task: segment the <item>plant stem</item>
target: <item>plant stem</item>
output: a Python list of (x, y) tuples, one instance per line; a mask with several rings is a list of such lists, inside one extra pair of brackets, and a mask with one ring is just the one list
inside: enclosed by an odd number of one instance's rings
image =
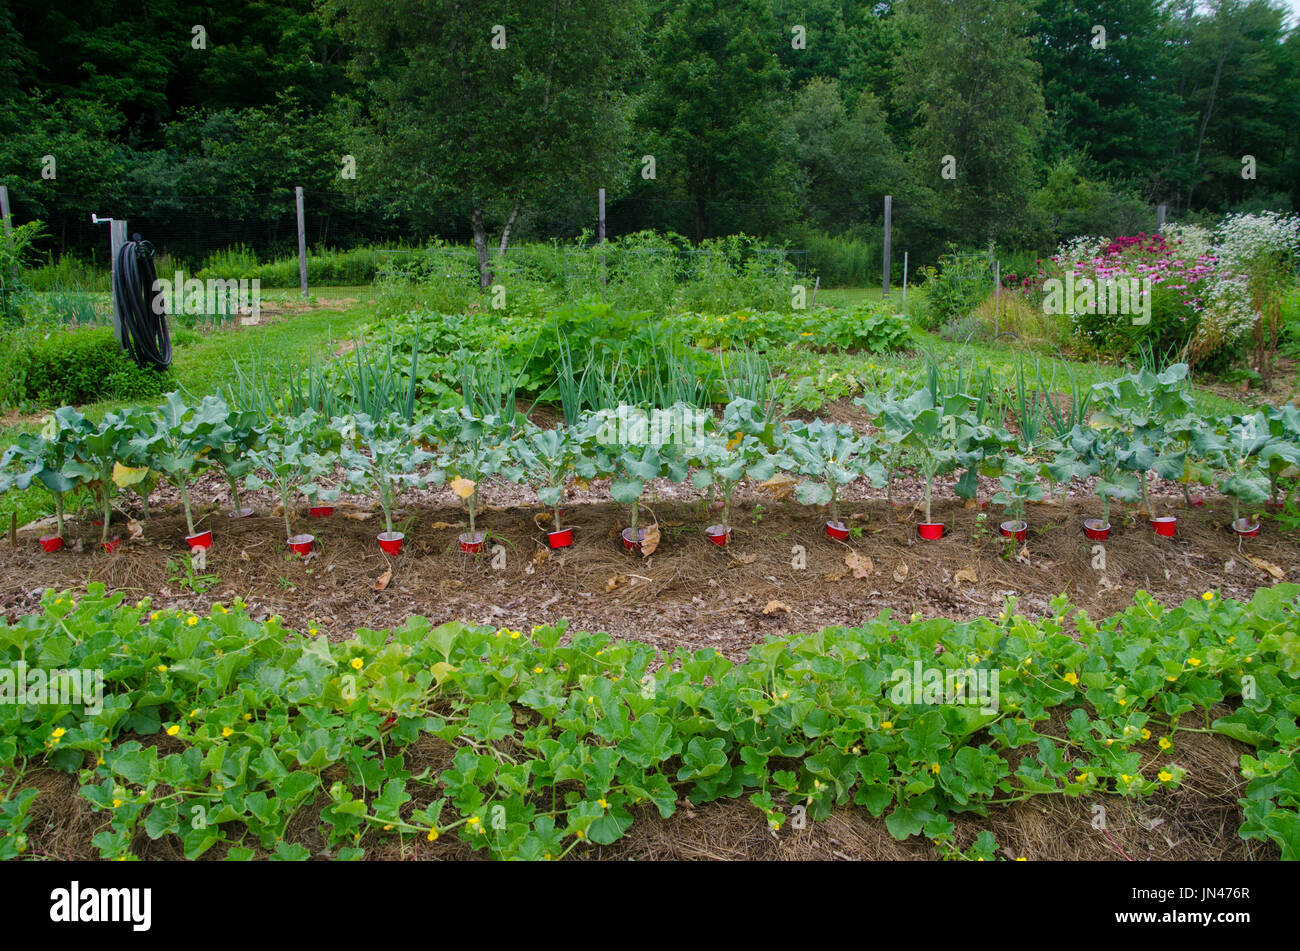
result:
[(632, 505), (631, 526), (633, 534), (633, 542), (637, 541), (639, 499), (634, 499)]
[(925, 493), (925, 520), (927, 524), (932, 524), (931, 508), (933, 472), (927, 472), (926, 476)]
[(1101, 495), (1103, 507), (1102, 520), (1102, 529), (1109, 525), (1110, 495)]
[(109, 539), (109, 530), (110, 524), (112, 499), (110, 491), (106, 484), (102, 491), (104, 507), (103, 512), (103, 523), (102, 542), (107, 543)]
[(189, 496), (187, 486), (184, 480), (181, 479), (179, 486), (185, 513), (189, 534), (191, 537), (196, 534), (193, 521)]
[(1147, 472), (1144, 470), (1141, 474), (1141, 491), (1143, 506), (1149, 518), (1154, 518), (1154, 513), (1151, 508), (1149, 499), (1147, 481)]
[(54, 495), (56, 511), (56, 530), (59, 537), (63, 535), (64, 494), (64, 492), (55, 492)]
[(841, 524), (839, 516), (837, 492), (836, 486), (833, 480), (829, 480), (828, 484), (831, 493), (830, 508), (832, 522), (837, 526)]
[(281, 494), (283, 506), (283, 512), (286, 528), (286, 539), (290, 541), (293, 537), (290, 518), (291, 500), (291, 494), (288, 486), (282, 483), (281, 490)]
[(467, 501), (469, 508), (469, 528), (472, 542), (476, 533), (475, 520), (475, 512), (477, 505), (478, 488), (476, 484), (474, 489)]
[(391, 485), (385, 481), (381, 481), (380, 486), (380, 503), (384, 513), (386, 530), (390, 538), (394, 531), (391, 514), (393, 500), (391, 496)]
[(730, 524), (729, 520), (732, 502), (732, 497), (735, 488), (735, 484), (731, 484), (724, 492), (724, 504), (722, 522), (724, 530), (729, 530)]

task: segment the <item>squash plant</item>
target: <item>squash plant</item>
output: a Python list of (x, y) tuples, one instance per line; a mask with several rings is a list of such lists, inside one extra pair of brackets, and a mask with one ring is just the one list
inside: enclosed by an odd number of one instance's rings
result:
[[(86, 419), (72, 407), (62, 407), (49, 417), (38, 432), (21, 433), (0, 458), (0, 493), (14, 487), (23, 491), (34, 481), (39, 482), (51, 495), (55, 506), (56, 529), (55, 537), (62, 538), (64, 526), (65, 496), (77, 486), (77, 479), (64, 471), (73, 456), (74, 444), (78, 433), (84, 430)], [(23, 469), (19, 472), (8, 471), (16, 461)]]
[(262, 444), (249, 450), (252, 469), (245, 478), (245, 488), (254, 491), (268, 486), (274, 489), (282, 504), (287, 540), (295, 538), (291, 521), (294, 501), (297, 495), (304, 492), (306, 485), (329, 474), (333, 468), (331, 459), (313, 450), (310, 444), (323, 419), (313, 410), (307, 409), (300, 415), (275, 419), (266, 433)]
[(386, 533), (391, 536), (395, 533), (391, 514), (403, 489), (442, 484), (443, 473), (435, 468), (424, 474), (419, 470), (435, 458), (434, 454), (416, 446), (417, 430), (395, 413), (375, 420), (362, 412), (341, 421), (341, 429), (345, 436), (339, 457), (345, 468), (345, 481), (350, 490), (378, 502), (383, 513)]
[(160, 473), (180, 494), (190, 539), (197, 535), (194, 522), (190, 494), (190, 486), (198, 474), (212, 464), (211, 453), (222, 445), (230, 436), (228, 405), (220, 396), (206, 396), (198, 406), (187, 406), (178, 392), (170, 392), (165, 398), (165, 403), (150, 416), (150, 428), (138, 434), (133, 441), (133, 447), (150, 460), (149, 467)]
[(828, 505), (830, 512), (829, 526), (843, 531), (838, 505), (840, 489), (865, 475), (877, 489), (885, 485), (884, 467), (873, 457), (874, 443), (869, 437), (858, 435), (850, 426), (814, 420), (809, 422), (797, 421), (788, 425), (782, 439), (781, 446), (792, 462), (794, 471), (809, 478), (796, 487), (796, 497), (802, 504)]

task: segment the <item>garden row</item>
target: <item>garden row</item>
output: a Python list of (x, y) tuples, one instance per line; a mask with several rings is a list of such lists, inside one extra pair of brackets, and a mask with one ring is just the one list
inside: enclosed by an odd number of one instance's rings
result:
[(1258, 534), (1259, 524), (1240, 508), (1291, 494), (1300, 473), (1300, 413), (1292, 406), (1215, 419), (1200, 417), (1187, 391), (1183, 364), (1158, 375), (1144, 371), (1093, 386), (1087, 423), (1046, 411), (1021, 413), (1015, 437), (996, 420), (981, 418), (979, 399), (930, 383), (905, 396), (862, 397), (878, 428), (876, 438), (825, 421), (779, 421), (772, 410), (742, 397), (729, 402), (720, 415), (682, 404), (653, 410), (627, 405), (583, 414), (575, 427), (539, 428), (524, 418), (476, 417), (463, 407), (408, 418), (397, 412), (374, 420), (364, 413), (327, 419), (313, 411), (265, 418), (251, 410), (233, 411), (217, 396), (189, 406), (174, 392), (158, 410), (124, 409), (94, 423), (67, 406), (52, 415), (39, 433), (24, 434), (0, 459), (0, 488), (41, 484), (54, 493), (57, 530), (42, 542), (52, 551), (61, 545), (65, 493), (82, 486), (89, 491), (102, 518), (104, 545), (114, 549), (109, 530), (117, 491), (130, 487), (147, 503), (160, 477), (176, 488), (184, 505), (190, 547), (210, 547), (213, 533), (196, 529), (190, 489), (198, 475), (215, 468), (229, 484), (235, 517), (252, 513), (240, 503), (239, 490), (272, 487), (282, 503), (287, 541), (301, 555), (310, 552), (314, 538), (294, 532), (293, 513), (301, 498), (320, 514), (345, 489), (379, 504), (386, 526), (378, 541), (388, 554), (399, 553), (404, 536), (394, 529), (393, 511), (405, 490), (447, 484), (468, 509), (469, 531), (459, 537), (463, 551), (478, 552), (486, 536), (475, 523), (483, 485), (492, 478), (529, 486), (554, 513), (548, 542), (555, 548), (572, 544), (572, 531), (562, 528), (560, 504), (571, 481), (610, 478), (612, 499), (631, 508), (631, 524), (622, 534), (627, 550), (639, 551), (653, 530), (640, 526), (640, 501), (652, 479), (690, 480), (720, 512), (720, 521), (705, 530), (713, 543), (729, 543), (732, 496), (741, 481), (799, 480), (795, 493), (801, 503), (829, 507), (826, 533), (837, 540), (849, 537), (837, 505), (844, 487), (862, 478), (890, 490), (905, 464), (914, 464), (924, 485), (924, 518), (918, 533), (927, 540), (942, 538), (945, 526), (930, 517), (935, 478), (958, 469), (957, 495), (973, 499), (979, 474), (998, 477), (1002, 488), (993, 501), (1006, 507), (1003, 535), (1023, 539), (1025, 505), (1078, 479), (1095, 476), (1102, 517), (1084, 523), (1089, 538), (1106, 538), (1112, 501), (1141, 502), (1157, 533), (1173, 535), (1176, 517), (1156, 514), (1148, 489), (1150, 475), (1181, 482), (1191, 504), (1190, 485), (1214, 484), (1233, 501), (1232, 528), (1242, 535)]
[[(762, 402), (775, 398), (790, 406), (793, 385), (774, 374), (763, 354), (780, 348), (887, 353), (909, 345), (909, 323), (883, 303), (867, 303), (848, 309), (656, 314), (646, 310), (622, 309), (594, 298), (553, 305), (512, 298), (508, 308), (445, 313), (429, 312), (427, 306), (384, 317), (367, 330), (365, 340), (344, 357), (308, 370), (299, 388), (313, 393), (315, 407), (335, 416), (357, 411), (376, 417), (403, 407), (410, 391), (420, 411), (467, 406), (478, 415), (511, 415), (517, 396), (559, 407), (569, 425), (575, 425), (581, 412), (630, 403), (712, 405), (740, 396)], [(274, 401), (280, 394), (258, 394), (260, 402)]]
[(1209, 593), (1169, 610), (1140, 592), (1128, 610), (1098, 623), (1058, 599), (1038, 622), (1013, 612), (966, 622), (881, 617), (863, 626), (765, 641), (737, 665), (712, 650), (659, 652), (639, 643), (545, 625), (523, 631), (412, 619), (392, 630), (363, 630), (341, 643), (250, 619), (242, 604), (216, 605), (207, 617), (128, 604), (94, 584), (84, 596), (46, 592), (42, 612), (0, 625), (0, 660), (21, 679), (0, 679), (0, 692), (20, 702), (0, 704), (0, 859), (45, 856), (50, 832), (68, 849), (59, 821), (78, 812), (69, 801), (46, 806), (52, 824), (32, 823), (38, 798), (60, 796), (32, 773), (50, 768), (77, 776), (76, 795), (100, 821), (77, 846), (106, 859), (148, 856), (152, 839), (193, 860), (201, 856), (359, 859), (368, 854), (436, 855), (456, 842), (499, 858), (558, 859), (590, 843), (611, 845), (652, 808), (670, 818), (681, 803), (745, 798), (779, 831), (792, 814), (820, 821), (837, 808), (863, 808), (900, 840), (923, 834), (945, 858), (993, 858), (1000, 852), (989, 831), (959, 839), (952, 819), (1040, 796), (1157, 798), (1207, 778), (1188, 773), (1183, 743), (1206, 728), (1256, 748), (1241, 757), (1241, 837), (1275, 843), (1284, 859), (1300, 858), (1300, 661), (1300, 587), (1282, 583), (1241, 604)]

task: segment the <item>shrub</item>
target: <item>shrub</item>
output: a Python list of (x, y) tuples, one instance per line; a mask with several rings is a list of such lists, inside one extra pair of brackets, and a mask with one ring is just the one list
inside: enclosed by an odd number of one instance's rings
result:
[(1046, 343), (1055, 344), (1068, 332), (1058, 316), (1046, 314), (1038, 302), (1014, 291), (1003, 290), (999, 297), (991, 292), (971, 313), (969, 322), (949, 322), (948, 327), (963, 326), (970, 332), (972, 323), (980, 328), (974, 339), (993, 340), (1009, 334), (1028, 344)]
[(938, 268), (925, 267), (926, 287), (925, 306), (922, 311), (923, 327), (933, 330), (943, 326), (955, 318), (963, 317), (972, 312), (991, 289), (993, 281), (993, 271), (988, 257), (983, 254), (953, 254), (941, 256)]
[(29, 327), (14, 332), (8, 337), (3, 375), (0, 379), (0, 403), (7, 405), (76, 405), (108, 399), (131, 400), (158, 396), (168, 388), (170, 374), (137, 367), (121, 350), (111, 329), (92, 327), (51, 329)]

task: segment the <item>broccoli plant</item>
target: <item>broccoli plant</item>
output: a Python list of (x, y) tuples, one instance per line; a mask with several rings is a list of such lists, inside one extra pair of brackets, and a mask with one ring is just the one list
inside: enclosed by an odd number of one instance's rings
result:
[(421, 437), (441, 442), (446, 446), (438, 461), (445, 473), (439, 472), (438, 477), (451, 476), (451, 490), (468, 508), (470, 542), (477, 542), (476, 514), (481, 486), (484, 480), (501, 475), (512, 481), (522, 481), (522, 470), (512, 462), (510, 448), (513, 436), (498, 417), (489, 415), (480, 419), (463, 406), (458, 412), (450, 411), (435, 415), (424, 422), (420, 431)]
[(611, 495), (617, 503), (631, 506), (631, 529), (633, 539), (639, 541), (639, 509), (648, 481), (665, 476), (675, 483), (682, 483), (688, 475), (691, 454), (706, 428), (709, 412), (679, 403), (665, 410), (657, 409), (651, 412), (642, 407), (623, 405), (584, 416), (580, 424), (584, 435), (595, 442), (598, 472), (611, 476)]
[(850, 426), (832, 424), (814, 420), (810, 422), (796, 422), (789, 425), (783, 436), (782, 447), (792, 462), (795, 471), (810, 478), (796, 487), (796, 496), (802, 504), (829, 505), (831, 525), (842, 528), (838, 505), (840, 489), (865, 475), (878, 489), (886, 484), (884, 467), (873, 457), (874, 443), (870, 438), (856, 434)]
[(1006, 472), (999, 477), (1001, 491), (995, 494), (992, 500), (995, 504), (1004, 506), (1010, 521), (1025, 525), (1025, 509), (1028, 502), (1034, 502), (1042, 500), (1045, 494), (1037, 479), (1038, 473), (1034, 466), (1020, 457), (1012, 457), (1006, 464)]
[[(50, 416), (38, 432), (21, 433), (14, 444), (0, 458), (0, 493), (12, 488), (24, 490), (34, 481), (39, 482), (51, 495), (54, 503), (56, 523), (56, 536), (61, 538), (64, 530), (65, 496), (77, 486), (77, 478), (65, 472), (65, 468), (72, 459), (75, 441), (86, 428), (86, 418), (70, 407), (63, 407)], [(10, 471), (15, 462), (22, 466), (19, 472)]]
[(256, 448), (260, 448), (264, 431), (259, 414), (252, 410), (230, 411), (227, 421), (229, 434), (221, 444), (213, 448), (212, 455), (229, 487), (236, 517), (245, 513), (240, 497), (240, 484), (253, 469), (254, 463), (249, 453)]
[(321, 427), (322, 418), (314, 410), (308, 409), (299, 416), (275, 419), (265, 435), (262, 445), (249, 450), (252, 469), (245, 478), (245, 488), (253, 491), (269, 486), (274, 489), (282, 504), (287, 540), (295, 537), (292, 528), (292, 512), (296, 496), (303, 492), (306, 485), (329, 474), (333, 470), (332, 458), (313, 450), (310, 443)]
[(738, 397), (725, 407), (718, 431), (709, 433), (697, 440), (692, 453), (693, 460), (698, 467), (691, 475), (692, 484), (698, 489), (718, 492), (722, 500), (722, 526), (725, 532), (730, 530), (730, 514), (735, 489), (745, 477), (763, 482), (776, 474), (780, 457), (773, 453), (776, 431), (770, 419), (753, 400)]
[[(1269, 496), (1271, 504), (1276, 508), (1284, 508), (1290, 499), (1300, 475), (1300, 410), (1289, 404), (1279, 408), (1265, 407), (1264, 412), (1270, 429), (1271, 441), (1259, 452), (1260, 464), (1269, 482)], [(1278, 500), (1284, 479), (1288, 485), (1285, 498)]]
[(925, 523), (932, 524), (932, 497), (934, 477), (951, 471), (964, 463), (972, 467), (975, 460), (985, 454), (983, 444), (986, 434), (971, 412), (971, 398), (959, 392), (937, 400), (931, 387), (922, 387), (901, 401), (889, 400), (880, 407), (881, 423), (885, 433), (885, 440), (912, 450), (918, 459), (918, 469), (924, 480)]
[(1115, 500), (1132, 502), (1141, 498), (1137, 477), (1131, 474), (1146, 458), (1137, 459), (1135, 454), (1150, 453), (1151, 449), (1144, 444), (1136, 448), (1131, 447), (1126, 434), (1121, 428), (1109, 425), (1095, 414), (1087, 427), (1076, 425), (1065, 441), (1064, 452), (1057, 459), (1057, 471), (1070, 476), (1084, 477), (1096, 474), (1100, 476), (1094, 490), (1102, 502), (1101, 528), (1108, 527), (1111, 502)]
[(212, 464), (211, 454), (230, 437), (229, 412), (226, 402), (220, 396), (206, 396), (197, 407), (187, 406), (177, 391), (166, 395), (164, 404), (149, 417), (150, 428), (137, 434), (132, 444), (139, 455), (150, 460), (149, 467), (157, 471), (180, 493), (190, 538), (196, 535), (190, 495), (190, 486), (198, 474)]
[[(1208, 425), (1198, 414), (1189, 414), (1167, 423), (1164, 427), (1165, 445), (1176, 451), (1169, 454), (1173, 457), (1181, 456), (1182, 462), (1181, 471), (1176, 473), (1186, 505), (1191, 505), (1190, 487), (1193, 483), (1201, 485), (1213, 485), (1215, 470), (1211, 460), (1221, 457), (1226, 448), (1226, 444), (1215, 425)], [(1171, 467), (1168, 471), (1176, 471)]]
[(417, 430), (395, 412), (376, 421), (362, 412), (343, 421), (341, 426), (345, 439), (340, 454), (341, 461), (345, 468), (345, 481), (350, 489), (377, 502), (383, 512), (386, 534), (394, 535), (392, 512), (403, 490), (442, 483), (443, 473), (435, 468), (424, 474), (420, 469), (435, 458), (434, 454), (418, 447), (416, 443)]
[[(1187, 364), (1175, 364), (1158, 374), (1144, 370), (1092, 386), (1094, 404), (1099, 408), (1091, 417), (1090, 426), (1122, 432), (1128, 444), (1117, 456), (1120, 467), (1137, 474), (1142, 507), (1151, 518), (1155, 516), (1148, 492), (1148, 476), (1153, 471), (1162, 478), (1185, 483), (1187, 450), (1174, 433), (1196, 414), (1196, 407), (1188, 389)], [(1186, 433), (1189, 441), (1195, 439), (1195, 433)]]
[(108, 543), (113, 501), (118, 489), (137, 483), (148, 474), (148, 469), (123, 465), (123, 460), (130, 460), (133, 454), (132, 441), (141, 431), (147, 431), (149, 424), (139, 410), (126, 409), (121, 412), (109, 412), (97, 425), (82, 420), (73, 436), (72, 458), (65, 464), (63, 472), (89, 489), (102, 518), (102, 542)]
[(535, 485), (539, 500), (553, 512), (552, 532), (561, 531), (560, 506), (568, 478), (573, 475), (589, 479), (594, 477), (596, 470), (594, 460), (584, 453), (581, 441), (565, 427), (551, 429), (533, 429), (511, 443), (511, 454), (527, 479)]
[(1227, 418), (1225, 449), (1219, 457), (1219, 468), (1226, 472), (1220, 483), (1220, 490), (1232, 500), (1232, 520), (1234, 527), (1242, 523), (1241, 506), (1243, 502), (1250, 505), (1263, 503), (1269, 498), (1270, 482), (1264, 467), (1264, 460), (1278, 458), (1272, 450), (1278, 444), (1272, 434), (1266, 413), (1261, 412), (1244, 416), (1232, 416)]

